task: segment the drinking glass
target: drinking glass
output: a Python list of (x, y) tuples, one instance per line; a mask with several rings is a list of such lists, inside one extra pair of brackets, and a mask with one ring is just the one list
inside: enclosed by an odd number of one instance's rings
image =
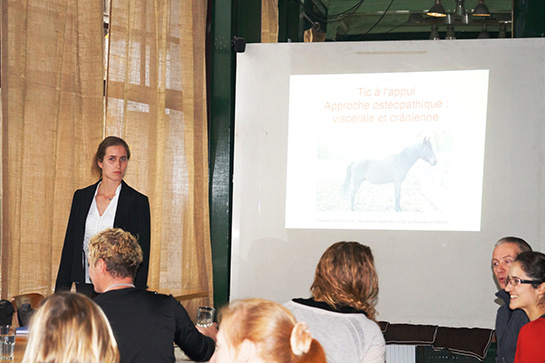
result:
[(204, 306), (198, 308), (196, 323), (197, 326), (202, 327), (208, 327), (212, 325), (214, 321), (215, 313), (215, 309), (212, 307)]
[(15, 334), (13, 330), (11, 330), (9, 325), (2, 325), (0, 328), (0, 360), (13, 360), (14, 352), (15, 338)]

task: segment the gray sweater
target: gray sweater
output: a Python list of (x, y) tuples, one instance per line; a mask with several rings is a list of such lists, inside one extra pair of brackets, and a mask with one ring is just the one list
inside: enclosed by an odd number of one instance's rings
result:
[(309, 327), (312, 337), (319, 341), (325, 351), (328, 363), (385, 363), (385, 341), (382, 333), (377, 323), (367, 318), (363, 312), (342, 312), (305, 304), (309, 300), (297, 299), (284, 304), (293, 314), (298, 321), (305, 322)]

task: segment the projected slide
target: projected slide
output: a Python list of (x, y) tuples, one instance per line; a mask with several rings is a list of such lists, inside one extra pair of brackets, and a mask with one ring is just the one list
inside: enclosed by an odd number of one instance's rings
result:
[(286, 187), (286, 228), (374, 229), (389, 230), (435, 230), (480, 231), (483, 170), (488, 88), (488, 70), (320, 75), (291, 75), (290, 80), (288, 144), (288, 161)]

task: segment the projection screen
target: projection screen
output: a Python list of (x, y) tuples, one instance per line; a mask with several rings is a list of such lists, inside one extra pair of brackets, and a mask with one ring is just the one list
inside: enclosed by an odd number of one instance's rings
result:
[(541, 250), (544, 233), (544, 153), (545, 39), (489, 39), (477, 40), (288, 44), (249, 44), (237, 58), (231, 281), (231, 298), (261, 297), (281, 302), (297, 297), (308, 297), (316, 263), (326, 247), (339, 240), (354, 240), (371, 246), (380, 280), (377, 320), (456, 326), (493, 327), (497, 306), (494, 300), (495, 286), (490, 261), (494, 243), (502, 236), (515, 235), (524, 238), (537, 250)]

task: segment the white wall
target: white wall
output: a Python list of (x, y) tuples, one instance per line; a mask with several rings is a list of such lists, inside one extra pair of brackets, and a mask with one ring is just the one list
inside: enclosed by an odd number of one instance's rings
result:
[[(238, 54), (233, 209), (231, 299), (257, 297), (283, 302), (295, 297), (307, 297), (317, 261), (327, 247), (338, 240), (356, 240), (373, 248), (380, 281), (378, 320), (398, 322), (493, 328), (497, 306), (494, 302), (495, 285), (490, 264), (493, 245), (498, 238), (507, 235), (523, 236), (537, 250), (543, 250), (544, 224), (544, 169), (545, 39), (491, 39), (485, 40), (289, 44), (248, 44), (245, 53)], [(490, 69), (482, 207), (481, 232), (374, 231), (370, 230), (305, 230), (284, 228), (285, 208), (289, 75), (294, 74), (316, 74), (443, 70), (459, 70), (464, 69)]]

